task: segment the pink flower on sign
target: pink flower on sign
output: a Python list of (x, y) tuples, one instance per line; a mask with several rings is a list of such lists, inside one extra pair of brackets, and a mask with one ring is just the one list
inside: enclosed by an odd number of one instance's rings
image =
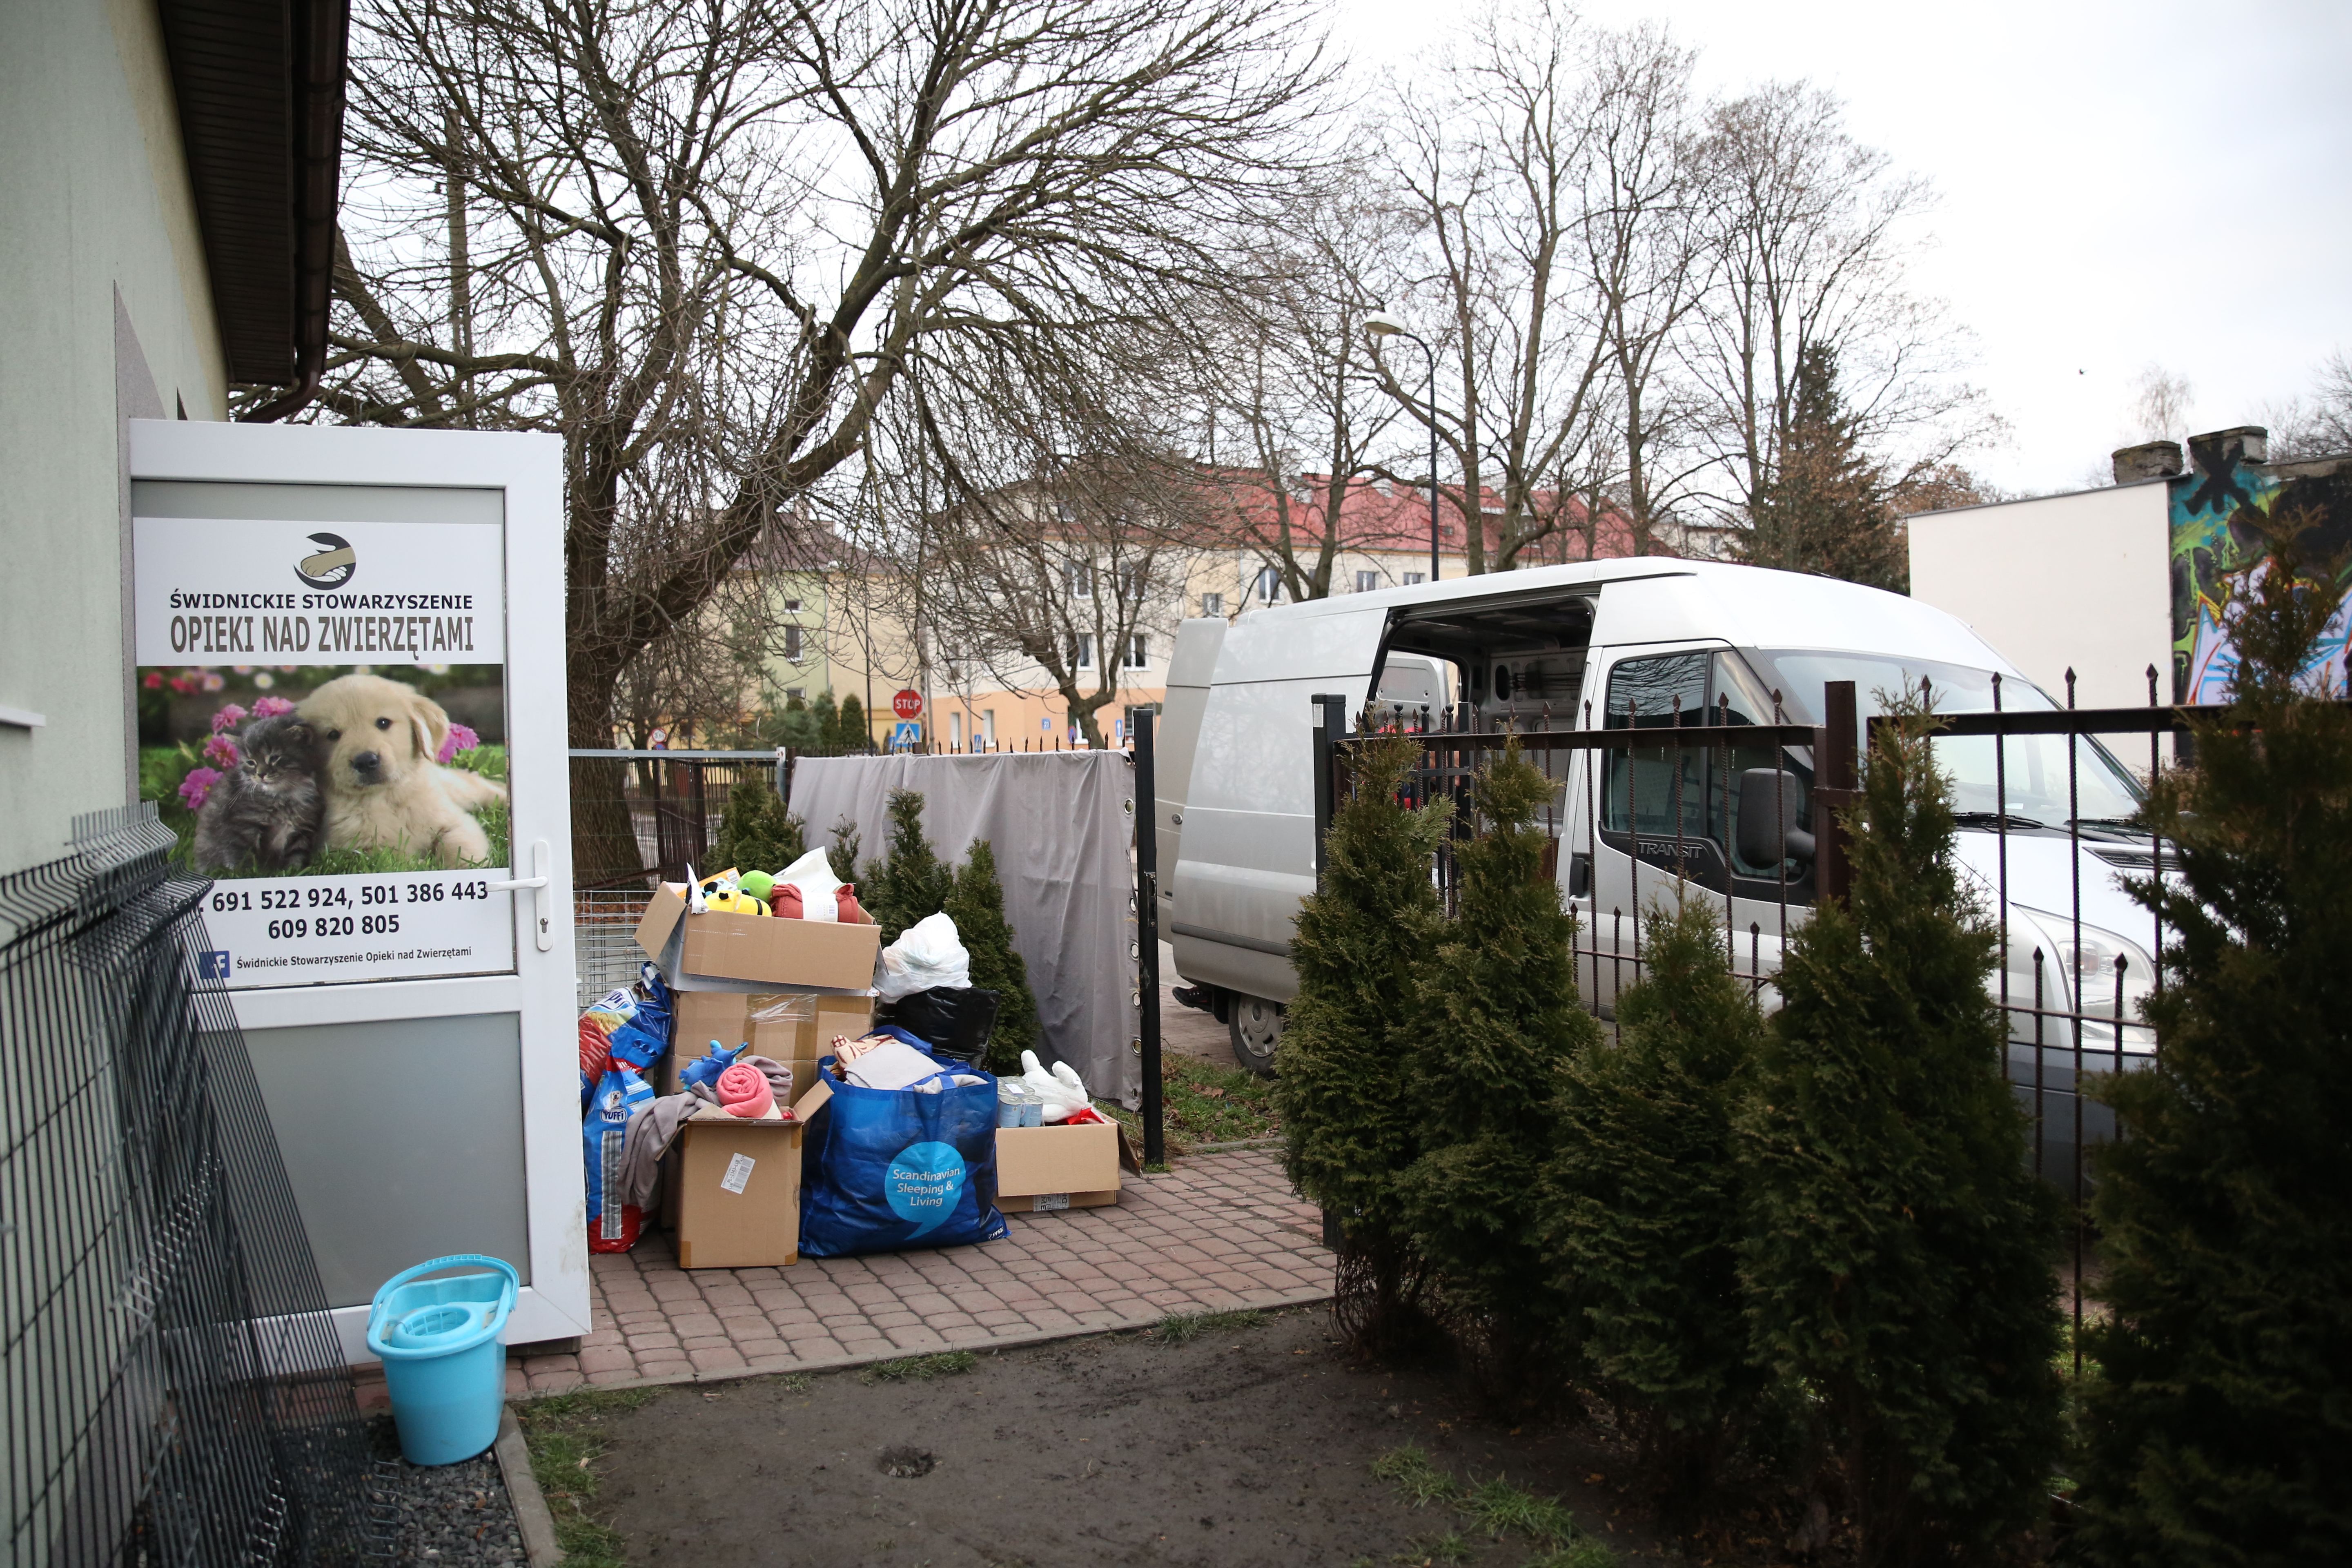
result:
[(208, 692), (222, 690), (226, 685), (226, 678), (214, 671), (207, 670), (203, 672), (202, 680), (203, 689)]
[(207, 760), (225, 769), (234, 768), (239, 763), (241, 754), (234, 740), (229, 736), (216, 734), (206, 741), (202, 752)]
[(231, 703), (218, 710), (212, 718), (211, 728), (214, 734), (218, 735), (239, 725), (248, 717), (247, 710), (239, 705)]
[(164, 683), (164, 677), (160, 670), (149, 670), (142, 678), (142, 682), (143, 689), (150, 690), (161, 689)]
[(478, 734), (467, 726), (461, 723), (452, 723), (447, 734), (436, 756), (436, 763), (446, 763), (457, 753), (474, 749), (480, 744)]
[(198, 767), (190, 772), (178, 787), (178, 793), (192, 811), (201, 811), (212, 788), (223, 775), (217, 771), (209, 767)]
[(252, 710), (256, 718), (271, 718), (293, 712), (296, 705), (288, 699), (273, 696), (264, 696), (257, 700)]

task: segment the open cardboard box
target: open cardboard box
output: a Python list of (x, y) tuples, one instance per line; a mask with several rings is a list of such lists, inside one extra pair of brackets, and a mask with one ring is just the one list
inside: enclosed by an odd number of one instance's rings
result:
[(635, 932), (637, 941), (674, 991), (760, 993), (791, 989), (861, 993), (871, 986), (880, 944), (878, 926), (869, 923), (839, 923), (718, 912), (688, 913), (684, 883), (664, 883), (655, 889)]
[(1114, 1205), (1119, 1200), (1122, 1168), (1139, 1173), (1140, 1164), (1120, 1125), (1110, 1121), (1073, 1125), (1060, 1124), (1029, 1128), (1000, 1128), (996, 1133), (998, 1208), (1006, 1213), (1040, 1212)]
[[(815, 1062), (829, 1052), (831, 1039), (837, 1035), (855, 1039), (870, 1031), (875, 998), (870, 991), (864, 994), (781, 992), (756, 993), (684, 991), (674, 994), (672, 1047), (658, 1068), (657, 1091), (665, 1095), (677, 1092), (683, 1065), (707, 1053), (716, 1039), (723, 1049), (748, 1044), (752, 1053), (782, 1062), (793, 1069), (794, 1094), (802, 1094), (815, 1079)], [(784, 1011), (791, 1016), (761, 1020), (757, 1015)]]
[(830, 1089), (820, 1082), (795, 1101), (791, 1119), (735, 1118), (715, 1106), (705, 1107), (682, 1125), (666, 1173), (674, 1198), (668, 1208), (680, 1268), (778, 1267), (797, 1263), (803, 1144), (807, 1120), (830, 1099)]

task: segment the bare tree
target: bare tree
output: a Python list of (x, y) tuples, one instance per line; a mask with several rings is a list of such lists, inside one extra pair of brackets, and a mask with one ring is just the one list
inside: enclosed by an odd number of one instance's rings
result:
[(1363, 322), (1368, 302), (1383, 293), (1387, 260), (1403, 228), (1393, 212), (1360, 199), (1363, 173), (1349, 167), (1324, 191), (1308, 193), (1254, 237), (1255, 247), (1275, 264), (1260, 287), (1232, 300), (1232, 310), (1196, 347), (1208, 387), (1206, 483), (1218, 503), (1209, 510), (1211, 533), (1276, 569), (1286, 598), (1296, 601), (1328, 596), (1341, 553), (1384, 541), (1372, 509), (1348, 507), (1349, 495), (1372, 474), (1399, 412), (1382, 393)]
[[(1300, 45), (1293, 0), (1017, 0), (940, 6), (907, 0), (463, 1), (420, 7), (377, 0), (355, 21), (351, 140), (359, 184), (338, 276), (337, 380), (323, 409), (344, 420), (555, 430), (565, 440), (567, 612), (572, 743), (607, 744), (621, 673), (656, 640), (692, 621), (761, 536), (860, 449), (916, 360), (956, 361), (961, 343), (1046, 344), (1150, 316), (1165, 290), (1228, 274), (1213, 237), (1289, 157), (1284, 137), (1314, 106), (1319, 68)], [(417, 237), (449, 234), (444, 255)]]
[(1704, 298), (1686, 352), (1693, 388), (1706, 408), (1703, 437), (1717, 473), (1703, 496), (1734, 529), (1742, 528), (1774, 480), (1793, 413), (1802, 351), (1817, 342), (1833, 352), (1857, 438), (1881, 460), (1887, 488), (1949, 464), (1959, 450), (1997, 432), (1979, 394), (1958, 378), (1958, 342), (1939, 306), (1902, 289), (1906, 226), (1923, 213), (1930, 195), (1924, 182), (1890, 174), (1886, 156), (1854, 141), (1843, 129), (1842, 107), (1832, 95), (1800, 83), (1771, 85), (1713, 109), (1706, 151), (1716, 189), (1712, 210), (1715, 277)]
[(2352, 355), (2340, 348), (2322, 366), (2310, 402), (2297, 396), (2266, 409), (2263, 417), (2270, 433), (2269, 455), (2273, 462), (2291, 462), (2352, 454)]
[(1448, 497), (1463, 528), (1469, 571), (1507, 570), (1564, 525), (1563, 479), (1591, 450), (1594, 408), (1609, 366), (1609, 346), (1578, 283), (1576, 263), (1591, 151), (1590, 89), (1582, 67), (1583, 40), (1572, 17), (1548, 5), (1533, 16), (1490, 12), (1480, 19), (1465, 55), (1446, 66), (1433, 92), (1407, 95), (1390, 133), (1391, 182), (1418, 230), (1419, 271), (1399, 301), (1431, 334), (1443, 367), (1434, 407), (1411, 372), (1381, 360), (1382, 387), (1419, 423), (1434, 426), (1462, 480)]

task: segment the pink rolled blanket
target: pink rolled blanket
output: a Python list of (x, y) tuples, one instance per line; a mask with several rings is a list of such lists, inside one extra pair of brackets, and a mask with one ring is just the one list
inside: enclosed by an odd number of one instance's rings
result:
[(763, 1117), (774, 1107), (774, 1094), (767, 1076), (757, 1068), (740, 1062), (724, 1069), (717, 1080), (716, 1090), (719, 1104), (730, 1115), (744, 1118)]

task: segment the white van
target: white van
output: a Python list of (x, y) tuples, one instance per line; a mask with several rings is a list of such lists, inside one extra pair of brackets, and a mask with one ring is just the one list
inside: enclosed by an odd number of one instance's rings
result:
[[(1238, 619), (1183, 622), (1171, 668), (1158, 773), (1161, 927), (1192, 996), (1229, 1025), (1237, 1060), (1267, 1071), (1296, 983), (1286, 952), (1299, 900), (1313, 889), (1312, 696), (1339, 694), (1349, 716), (1406, 717), (1460, 702), (1486, 731), (1506, 720), (1521, 731), (1672, 723), (1675, 713), (1773, 723), (1775, 690), (1787, 723), (1818, 723), (1824, 683), (1853, 679), (1864, 714), (1876, 710), (1875, 694), (1928, 679), (1938, 711), (1989, 710), (1996, 672), (2009, 710), (2055, 706), (1960, 620), (1906, 597), (1825, 578), (1713, 563), (1637, 557), (1493, 574), (1262, 609)], [(1631, 956), (1633, 914), (1666, 890), (1677, 853), (1738, 934), (1738, 967), (1778, 973), (1785, 885), (1791, 931), (1812, 899), (1812, 867), (1804, 835), (1780, 839), (1752, 804), (1779, 760), (1794, 778), (1793, 822), (1810, 824), (1811, 751), (1732, 746), (1728, 758), (1714, 748), (1559, 753), (1559, 879), (1591, 946)], [(2152, 980), (2150, 917), (2123, 892), (2116, 873), (2147, 868), (2148, 840), (2124, 826), (2141, 793), (2132, 774), (2094, 741), (2076, 742), (2070, 806), (2067, 738), (2043, 735), (2006, 741), (2011, 1000), (2031, 1003), (2037, 947), (2046, 1009), (2070, 1008), (2076, 871), (2089, 1008), (2111, 1014), (2119, 956), (2128, 1019)], [(1992, 909), (2000, 874), (1992, 740), (1947, 738), (1936, 745), (1957, 786), (1961, 856)], [(2070, 1089), (2074, 1040), (2063, 1020), (2048, 1019), (2042, 1068), (2044, 1089)], [(1608, 1016), (1622, 966), (1588, 956), (1578, 968), (1584, 1000)], [(2032, 1020), (2020, 1015), (2011, 1075), (2032, 1082)], [(2116, 1030), (2086, 1028), (2084, 1043), (2111, 1067)], [(2146, 1028), (2122, 1029), (2124, 1054), (2151, 1050)], [(1681, 766), (1682, 835), (1675, 842), (1675, 767)]]

